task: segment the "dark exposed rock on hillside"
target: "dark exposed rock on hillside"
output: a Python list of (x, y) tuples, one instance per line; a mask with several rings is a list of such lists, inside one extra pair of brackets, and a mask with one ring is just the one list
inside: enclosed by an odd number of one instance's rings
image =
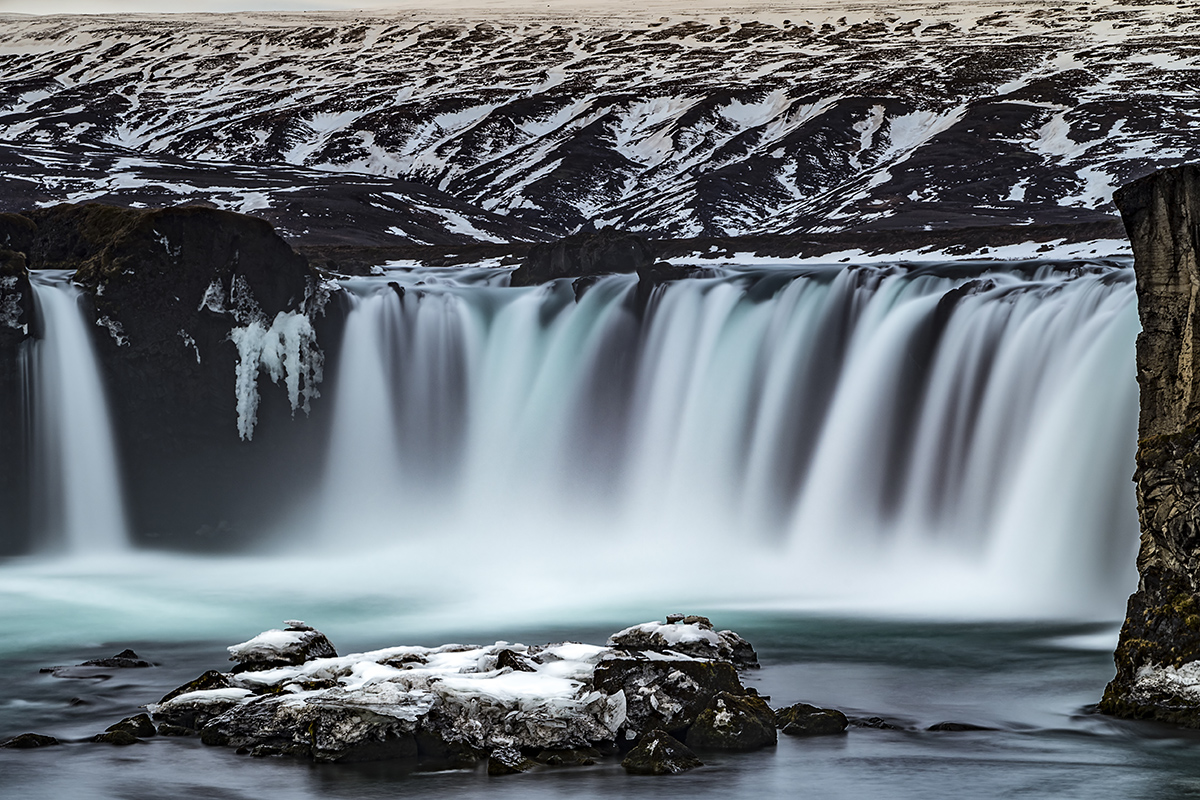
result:
[(534, 245), (529, 251), (523, 264), (512, 273), (510, 284), (514, 286), (525, 286), (543, 283), (560, 278), (578, 278), (615, 273), (640, 272), (655, 263), (656, 253), (654, 245), (642, 236), (613, 229), (606, 229), (593, 233), (578, 233), (552, 242)]
[[(108, 390), (137, 535), (194, 537), (197, 532), (232, 532), (255, 512), (281, 503), (302, 487), (269, 480), (275, 464), (318, 464), (311, 451), (320, 446), (319, 425), (291, 426), (291, 419), (308, 411), (322, 377), (323, 349), (341, 327), (325, 313), (329, 293), (317, 274), (263, 220), (200, 206), (145, 210), (91, 204), (40, 209), (17, 215), (0, 215), (0, 240), (9, 249), (8, 268), (71, 270), (85, 293), (87, 310), (96, 326), (93, 337)], [(256, 448), (240, 445), (254, 436)]]
[(1121, 189), (1116, 198), (1134, 247), (1141, 331), (1137, 344), (1137, 375), (1141, 390), (1139, 440), (1135, 478), (1141, 529), (1138, 590), (1130, 599), (1116, 654), (1117, 674), (1104, 693), (1101, 710), (1120, 716), (1156, 719), (1200, 728), (1200, 376), (1196, 345), (1200, 345), (1200, 269), (1197, 252), (1197, 233), (1200, 227), (1200, 168), (1190, 166), (1161, 171)]

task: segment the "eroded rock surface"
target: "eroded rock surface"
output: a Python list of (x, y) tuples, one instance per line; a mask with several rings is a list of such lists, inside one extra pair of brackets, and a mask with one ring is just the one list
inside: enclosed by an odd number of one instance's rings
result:
[(1115, 195), (1134, 248), (1139, 311), (1142, 327), (1137, 344), (1137, 375), (1141, 390), (1139, 434), (1135, 477), (1141, 531), (1138, 590), (1131, 596), (1115, 657), (1117, 673), (1103, 695), (1101, 711), (1119, 716), (1156, 719), (1200, 728), (1200, 373), (1197, 358), (1200, 353), (1200, 269), (1197, 258), (1197, 235), (1200, 224), (1200, 168), (1187, 166), (1162, 171), (1124, 187)]

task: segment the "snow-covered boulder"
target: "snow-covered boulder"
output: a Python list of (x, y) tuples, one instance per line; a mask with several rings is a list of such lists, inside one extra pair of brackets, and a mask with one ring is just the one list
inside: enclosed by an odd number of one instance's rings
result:
[(716, 631), (707, 617), (677, 614), (667, 615), (667, 623), (649, 622), (627, 628), (611, 636), (608, 641), (609, 645), (625, 651), (669, 653), (676, 653), (697, 658), (725, 661), (742, 668), (758, 668), (757, 655), (749, 643), (733, 631)]
[(282, 630), (274, 629), (264, 632), (245, 642), (229, 647), (230, 660), (238, 663), (237, 672), (253, 669), (264, 669), (273, 667), (297, 665), (318, 658), (329, 658), (337, 656), (336, 650), (325, 635), (299, 621), (291, 620), (286, 623), (288, 627)]

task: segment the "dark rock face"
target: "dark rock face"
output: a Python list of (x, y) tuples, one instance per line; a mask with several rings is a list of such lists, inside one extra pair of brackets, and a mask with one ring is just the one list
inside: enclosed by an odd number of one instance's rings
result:
[(833, 709), (824, 709), (802, 703), (798, 703), (775, 712), (776, 724), (786, 736), (812, 736), (835, 735), (844, 733), (848, 725), (847, 717), (841, 712)]
[[(340, 325), (321, 279), (263, 220), (200, 206), (145, 210), (90, 204), (39, 209), (20, 215), (0, 215), (0, 242), (11, 254), (1, 269), (18, 270), (22, 259), (30, 270), (67, 269), (84, 288), (117, 435), (135, 536), (167, 537), (191, 547), (205, 534), (235, 534), (240, 526), (303, 491), (305, 481), (316, 478), (322, 441), (320, 423), (301, 423), (319, 392), (324, 346), (334, 345)], [(300, 365), (273, 366), (275, 351), (298, 346)], [(289, 482), (273, 477), (286, 464)], [(0, 355), (10, 352), (0, 331)]]
[(0, 555), (24, 551), (28, 545), (29, 508), (28, 503), (31, 447), (30, 432), (22, 421), (27, 418), (26, 397), (21, 387), (22, 365), (27, 352), (25, 345), (35, 334), (35, 306), (24, 254), (11, 248), (23, 240), (31, 223), (23, 217), (0, 213), (0, 455), (0, 551)]
[(594, 233), (578, 233), (553, 242), (535, 245), (530, 250), (523, 264), (511, 274), (510, 286), (525, 286), (538, 284), (561, 278), (578, 278), (615, 273), (640, 272), (655, 263), (656, 253), (653, 244), (641, 236), (613, 229), (605, 229)]
[(688, 731), (685, 741), (688, 746), (697, 749), (740, 751), (753, 750), (776, 744), (777, 738), (775, 714), (762, 698), (749, 695), (734, 695), (723, 693), (713, 698), (708, 707), (700, 713)]
[(1200, 342), (1200, 309), (1195, 298), (1200, 276), (1197, 253), (1197, 232), (1200, 225), (1200, 168), (1190, 166), (1165, 170), (1124, 187), (1115, 195), (1134, 248), (1141, 331), (1137, 344), (1137, 375), (1141, 390), (1139, 437), (1135, 477), (1141, 532), (1138, 590), (1131, 596), (1115, 657), (1117, 674), (1106, 689), (1099, 708), (1106, 713), (1127, 717), (1151, 718), (1200, 728), (1200, 370), (1196, 359)]
[(622, 762), (622, 767), (631, 774), (648, 775), (662, 775), (677, 774), (703, 766), (703, 762), (685, 745), (662, 730), (654, 730), (647, 733), (629, 753)]

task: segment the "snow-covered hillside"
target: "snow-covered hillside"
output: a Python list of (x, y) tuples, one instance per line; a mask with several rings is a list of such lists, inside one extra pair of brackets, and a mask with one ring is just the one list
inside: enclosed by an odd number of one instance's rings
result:
[[(493, 11), (456, 20), (452, 12), (56, 17), (0, 16), (0, 139), (10, 163), (48, 153), (63, 166), (21, 171), (21, 199), (34, 202), (143, 193), (184, 178), (154, 177), (154, 165), (241, 178), (234, 186), (217, 177), (184, 194), (260, 212), (287, 200), (288, 183), (302, 173), (310, 185), (355, 184), (359, 206), (399, 214), (414, 208), (454, 239), (533, 238), (574, 229), (589, 219), (679, 236), (1075, 221), (1111, 214), (1112, 187), (1161, 166), (1200, 157), (1200, 10), (1154, 0), (1002, 3), (965, 1), (944, 3), (766, 5), (721, 13), (672, 11), (659, 1), (639, 18), (614, 14)], [(393, 236), (433, 242), (431, 234), (397, 224)], [(82, 159), (103, 165), (103, 182), (78, 163)]]

